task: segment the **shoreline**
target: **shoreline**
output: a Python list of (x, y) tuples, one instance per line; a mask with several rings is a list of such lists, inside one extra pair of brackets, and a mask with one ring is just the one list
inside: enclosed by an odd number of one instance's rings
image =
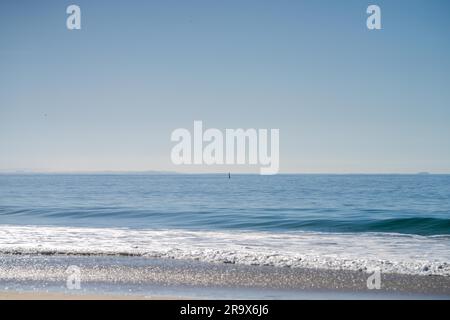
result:
[(35, 255), (124, 256), (199, 261), (214, 263), (226, 263), (240, 265), (252, 265), (296, 268), (364, 271), (380, 269), (384, 273), (393, 273), (417, 275), (437, 275), (450, 276), (450, 242), (448, 236), (425, 236), (382, 233), (346, 233), (296, 232), (245, 231), (241, 230), (213, 231), (182, 229), (153, 229), (106, 227), (80, 227), (17, 225), (0, 225), (0, 254)]
[[(450, 299), (450, 277), (396, 274), (381, 274), (381, 290), (368, 290), (367, 279), (371, 274), (359, 271), (255, 266), (180, 260), (174, 259), (112, 256), (80, 256), (0, 255), (0, 299), (99, 299), (103, 300), (118, 299), (163, 299), (343, 299)], [(68, 269), (71, 265), (80, 269), (80, 290), (71, 290), (67, 289)]]
[(0, 291), (0, 301), (3, 300), (181, 300), (186, 298), (171, 296), (147, 296), (115, 295), (111, 294), (107, 295), (99, 294), (75, 294), (59, 292), (32, 292)]

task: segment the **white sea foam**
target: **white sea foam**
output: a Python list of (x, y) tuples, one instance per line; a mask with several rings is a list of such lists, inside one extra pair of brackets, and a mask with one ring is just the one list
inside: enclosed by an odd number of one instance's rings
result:
[(1, 225), (0, 230), (0, 253), (80, 254), (113, 254), (140, 255), (150, 257), (199, 260), (209, 262), (235, 263), (249, 265), (266, 265), (280, 267), (298, 267), (369, 271), (378, 267), (385, 273), (422, 274), (443, 275), (450, 276), (450, 241), (448, 237), (432, 237), (386, 234), (345, 234), (302, 232), (292, 233), (284, 233), (229, 231), (220, 232), (176, 230), (144, 230), (113, 228), (90, 228)]

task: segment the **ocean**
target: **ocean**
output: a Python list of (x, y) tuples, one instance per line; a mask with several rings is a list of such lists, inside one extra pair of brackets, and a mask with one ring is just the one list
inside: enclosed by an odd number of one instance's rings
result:
[(195, 260), (211, 262), (290, 267), (360, 270), (380, 269), (385, 272), (412, 274), (450, 275), (450, 175), (239, 175), (213, 174), (4, 174), (0, 176), (0, 253), (29, 254), (116, 255)]

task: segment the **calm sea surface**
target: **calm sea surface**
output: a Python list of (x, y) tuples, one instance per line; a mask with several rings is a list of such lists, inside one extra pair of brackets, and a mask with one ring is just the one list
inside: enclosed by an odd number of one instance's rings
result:
[(275, 176), (235, 175), (230, 179), (225, 175), (0, 175), (0, 224), (148, 228), (173, 228), (207, 230), (303, 231), (346, 232), (383, 232), (425, 235), (450, 235), (450, 175), (279, 175)]

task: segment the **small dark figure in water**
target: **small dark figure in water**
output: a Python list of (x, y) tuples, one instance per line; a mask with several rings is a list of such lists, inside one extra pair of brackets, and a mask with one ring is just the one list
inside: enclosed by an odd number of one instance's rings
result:
[(228, 177), (230, 180), (231, 178), (231, 174), (229, 172)]

